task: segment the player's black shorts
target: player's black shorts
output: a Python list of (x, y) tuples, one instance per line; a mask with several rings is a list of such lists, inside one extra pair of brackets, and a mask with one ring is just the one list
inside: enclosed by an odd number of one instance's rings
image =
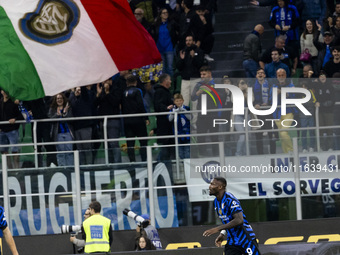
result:
[(255, 239), (249, 245), (248, 249), (247, 247), (246, 249), (240, 246), (232, 245), (225, 245), (224, 254), (225, 255), (261, 255), (261, 254), (258, 248), (258, 245)]

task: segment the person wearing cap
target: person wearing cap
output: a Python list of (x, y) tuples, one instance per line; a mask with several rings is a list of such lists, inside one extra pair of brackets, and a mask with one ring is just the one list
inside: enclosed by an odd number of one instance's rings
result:
[(143, 227), (142, 227), (138, 225), (136, 229), (137, 235), (136, 237), (145, 236), (149, 239), (150, 239), (152, 243), (156, 248), (157, 250), (162, 249), (162, 246), (157, 229), (153, 226), (151, 224), (150, 220), (150, 216), (147, 214), (142, 214), (141, 217), (144, 218)]
[(335, 39), (333, 35), (330, 31), (325, 31), (324, 34), (324, 42), (319, 42), (317, 38), (318, 38), (320, 33), (321, 33), (321, 26), (319, 26), (318, 29), (318, 34), (313, 41), (313, 43), (318, 50), (317, 67), (318, 69), (313, 71), (316, 71), (318, 76), (321, 69), (322, 70), (327, 62), (331, 59), (332, 56), (331, 47), (335, 46), (340, 44), (340, 37)]

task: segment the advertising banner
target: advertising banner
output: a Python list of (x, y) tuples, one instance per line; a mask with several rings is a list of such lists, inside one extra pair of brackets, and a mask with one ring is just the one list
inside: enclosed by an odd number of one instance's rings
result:
[[(73, 169), (56, 169), (28, 170), (17, 172), (9, 172), (8, 183), (10, 195), (10, 222), (14, 235), (37, 235), (61, 233), (60, 226), (64, 224), (69, 225), (81, 224), (81, 222), (75, 222), (76, 215), (75, 175)], [(98, 169), (81, 169), (81, 194), (82, 214), (88, 207), (89, 203), (93, 200), (100, 201), (102, 208), (102, 214), (110, 219), (114, 230), (136, 229), (136, 222), (131, 218), (123, 215), (123, 211), (126, 207), (139, 215), (149, 213), (149, 206), (147, 168), (140, 166), (129, 167), (118, 169), (114, 169), (107, 166)], [(157, 227), (178, 227), (178, 222), (176, 204), (176, 199), (171, 188), (166, 188), (154, 193), (155, 199), (155, 214)], [(160, 182), (165, 186), (171, 186), (170, 174), (164, 164), (160, 163), (154, 167), (153, 181), (155, 186)]]
[(189, 159), (185, 160), (185, 175), (188, 188), (189, 198), (191, 202), (206, 201), (214, 200), (214, 196), (209, 196), (209, 182), (216, 176), (224, 176), (227, 180), (227, 191), (233, 193), (240, 199), (281, 198), (295, 196), (295, 174), (299, 170), (301, 192), (302, 196), (311, 196), (329, 194), (340, 194), (340, 176), (338, 166), (338, 161), (340, 164), (340, 154), (332, 152), (321, 152), (317, 154), (300, 155), (298, 167), (295, 166), (293, 157), (286, 154), (278, 155), (235, 157), (226, 157), (223, 165), (220, 164), (218, 158), (201, 158), (193, 160)]

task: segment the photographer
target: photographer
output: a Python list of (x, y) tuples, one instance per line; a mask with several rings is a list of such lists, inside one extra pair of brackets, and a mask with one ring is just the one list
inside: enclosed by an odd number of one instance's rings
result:
[[(74, 236), (76, 235), (71, 235), (70, 239), (70, 243), (71, 242), (78, 247), (83, 247), (85, 246), (84, 233), (83, 232), (82, 237), (84, 239), (78, 239)], [(84, 217), (84, 221), (91, 216), (89, 207), (85, 212), (83, 216)], [(84, 250), (82, 248), (79, 250), (78, 248), (78, 253), (80, 250)]]
[(85, 236), (86, 243), (85, 244), (85, 253), (106, 253), (110, 252), (110, 248), (113, 240), (112, 235), (112, 229), (111, 220), (105, 217), (100, 215), (101, 208), (101, 204), (97, 201), (90, 202), (89, 208), (91, 216), (83, 222), (82, 230)]
[(151, 225), (150, 221), (150, 217), (148, 214), (144, 214), (140, 216), (145, 220), (140, 224), (137, 226), (136, 231), (137, 233), (136, 238), (138, 238), (141, 236), (146, 236), (147, 238), (151, 240), (152, 244), (157, 248), (155, 249), (162, 249), (162, 246), (157, 229), (153, 226)]

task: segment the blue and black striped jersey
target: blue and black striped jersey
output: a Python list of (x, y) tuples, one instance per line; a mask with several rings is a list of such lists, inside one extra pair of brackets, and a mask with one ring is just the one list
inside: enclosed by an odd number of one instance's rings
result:
[(0, 206), (0, 229), (3, 230), (7, 227), (7, 222), (5, 217), (4, 208)]
[(243, 225), (238, 226), (227, 230), (227, 245), (233, 245), (242, 246), (246, 250), (255, 238), (255, 234), (252, 229), (248, 222), (240, 204), (237, 198), (231, 193), (227, 192), (226, 191), (221, 201), (218, 201), (216, 198), (214, 201), (214, 206), (218, 216), (221, 220), (223, 224), (227, 224), (232, 220), (235, 213), (242, 212), (243, 214), (243, 221), (244, 219)]

